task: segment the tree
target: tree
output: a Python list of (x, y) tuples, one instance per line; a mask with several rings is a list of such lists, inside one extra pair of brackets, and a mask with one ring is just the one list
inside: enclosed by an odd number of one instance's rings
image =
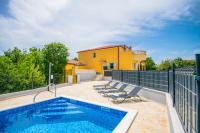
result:
[(158, 70), (167, 70), (171, 69), (171, 60), (165, 59), (167, 60), (163, 60), (160, 65), (159, 64)]
[(146, 66), (146, 70), (156, 70), (157, 68), (156, 64), (155, 63), (151, 57), (147, 57), (145, 62)]
[(59, 76), (59, 79), (57, 80), (61, 80), (62, 76), (63, 78), (64, 72), (64, 68), (67, 63), (67, 58), (69, 54), (68, 53), (68, 48), (63, 44), (58, 42), (54, 42), (52, 43), (46, 44), (42, 50), (43, 51), (44, 61), (44, 65), (45, 71), (44, 69), (46, 78), (47, 80), (48, 78), (49, 63), (51, 62), (53, 64), (52, 69), (52, 74), (54, 74), (55, 76), (55, 74)]
[(173, 65), (174, 63), (175, 68), (180, 68), (184, 66), (184, 63), (182, 58), (179, 57), (173, 60)]
[(11, 83), (12, 83), (12, 75), (11, 71), (14, 69), (14, 65), (10, 59), (6, 56), (0, 56), (0, 78), (1, 76), (0, 81), (0, 93), (4, 93), (9, 92), (13, 89), (13, 87)]
[(191, 67), (195, 66), (195, 60), (183, 60), (182, 58), (178, 57), (173, 60), (169, 60), (167, 59), (162, 61), (158, 68), (158, 70), (167, 70), (172, 68), (172, 64), (174, 64), (174, 67), (177, 68), (187, 67)]
[(43, 54), (41, 50), (34, 47), (33, 47), (29, 49), (30, 53), (28, 54), (26, 58), (29, 60), (30, 60), (31, 63), (36, 64), (34, 65), (40, 67), (38, 69), (44, 73), (44, 62), (43, 64), (44, 61)]
[(9, 49), (8, 51), (4, 52), (4, 55), (0, 56), (0, 93), (5, 93), (23, 90), (30, 89), (33, 87), (36, 88), (40, 87), (45, 85), (45, 84), (48, 79), (48, 66), (50, 61), (53, 64), (52, 73), (58, 75), (57, 79), (60, 81), (60, 80), (63, 75), (63, 71), (65, 66), (67, 62), (68, 50), (63, 43), (51, 43), (46, 45), (45, 46), (42, 50), (41, 50), (34, 47), (29, 49), (29, 51), (22, 51), (19, 49), (15, 47), (14, 49)]
[(24, 54), (21, 50), (16, 47), (15, 46), (13, 50), (9, 49), (8, 51), (4, 52), (4, 55), (8, 57), (12, 60), (12, 62), (17, 64), (22, 58), (24, 55)]
[(11, 49), (5, 52), (5, 55), (1, 56), (0, 57), (0, 77), (2, 77), (0, 80), (0, 89), (1, 87), (0, 93), (4, 93), (18, 91), (23, 90), (30, 89), (33, 87), (35, 88), (43, 86), (45, 83), (45, 78), (44, 74), (42, 70), (40, 70), (40, 63), (38, 61), (37, 63), (38, 59), (37, 55), (38, 55), (42, 52), (40, 52), (36, 50), (33, 55), (33, 51), (28, 53), (27, 52), (23, 52), (17, 48), (14, 48), (12, 51)]
[(27, 82), (29, 87), (33, 82), (34, 88), (43, 86), (44, 85), (46, 80), (45, 81), (45, 76), (43, 71), (44, 69), (42, 68), (43, 64), (43, 58), (42, 53), (39, 49), (33, 48), (32, 48), (28, 51), (30, 51), (25, 57), (22, 62), (21, 61), (19, 65), (18, 66), (18, 70), (20, 71), (25, 75), (23, 75), (26, 80), (26, 84)]

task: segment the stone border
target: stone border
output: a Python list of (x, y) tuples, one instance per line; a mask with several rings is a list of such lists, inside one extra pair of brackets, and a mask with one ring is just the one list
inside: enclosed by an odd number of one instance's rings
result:
[(21, 96), (28, 95), (41, 92), (43, 91), (47, 91), (47, 87), (43, 87), (39, 88), (30, 90), (21, 91), (9, 93), (0, 95), (0, 101), (8, 99), (17, 97)]
[(158, 103), (160, 103), (164, 105), (166, 105), (166, 98), (165, 94), (167, 93), (160, 91), (151, 89), (143, 87), (139, 92), (139, 94), (138, 92), (139, 96), (141, 96), (145, 98), (149, 99)]
[(173, 106), (172, 100), (171, 96), (167, 93), (166, 94), (166, 98), (167, 106), (168, 116), (170, 127), (170, 133), (185, 133), (181, 123), (179, 119), (178, 115), (174, 107)]
[(114, 130), (112, 133), (127, 133), (128, 131), (128, 130), (135, 119), (138, 113), (136, 110), (129, 110), (125, 117), (124, 117), (118, 125)]
[[(15, 92), (4, 94), (0, 95), (0, 101), (8, 99), (17, 97), (21, 96), (34, 94), (39, 93), (45, 91), (47, 91), (48, 90), (47, 85), (46, 87), (42, 87), (40, 88), (27, 90)], [(60, 84), (56, 85), (57, 89), (62, 87), (67, 86), (67, 83), (62, 83), (64, 84)]]

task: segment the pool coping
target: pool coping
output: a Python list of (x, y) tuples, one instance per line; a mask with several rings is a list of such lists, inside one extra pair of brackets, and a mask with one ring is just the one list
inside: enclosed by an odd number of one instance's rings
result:
[(111, 105), (97, 102), (87, 100), (75, 97), (69, 96), (62, 96), (62, 95), (58, 97), (55, 97), (43, 100), (40, 101), (27, 104), (26, 104), (19, 106), (14, 107), (1, 110), (0, 111), (1, 112), (8, 110), (9, 110), (22, 107), (25, 106), (32, 105), (38, 103), (39, 103), (50, 100), (57, 98), (65, 98), (74, 100), (83, 102), (96, 105), (101, 107), (105, 107), (117, 110), (126, 112), (126, 114), (123, 118), (118, 124), (112, 132), (115, 133), (127, 133), (127, 132), (135, 118), (136, 118), (138, 112), (137, 111), (132, 109), (128, 109), (124, 108)]
[(127, 113), (117, 126), (115, 128), (113, 131), (113, 133), (127, 133), (128, 130), (135, 119), (138, 113), (137, 110), (129, 109), (115, 106), (102, 103), (91, 101), (80, 98), (69, 96), (60, 96), (62, 97), (76, 100), (88, 103), (93, 104), (100, 106), (103, 106), (108, 108), (115, 109), (120, 111), (124, 111), (127, 112)]

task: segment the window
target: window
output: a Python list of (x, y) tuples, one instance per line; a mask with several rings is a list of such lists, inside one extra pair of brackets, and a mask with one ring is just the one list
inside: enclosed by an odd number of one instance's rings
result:
[(107, 70), (109, 68), (107, 66), (103, 66), (103, 70)]
[(108, 64), (111, 65), (109, 67), (110, 69), (114, 69), (115, 68), (115, 64), (113, 63)]
[(94, 51), (93, 56), (94, 59), (96, 57), (96, 53)]

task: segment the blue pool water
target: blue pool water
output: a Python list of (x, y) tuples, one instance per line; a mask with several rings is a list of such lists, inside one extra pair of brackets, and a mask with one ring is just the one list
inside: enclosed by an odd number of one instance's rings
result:
[(66, 98), (62, 97), (57, 98), (42, 102), (12, 109), (3, 111), (0, 111), (0, 133), (111, 133), (123, 118), (126, 114), (126, 112), (121, 111), (96, 105), (79, 101)]

